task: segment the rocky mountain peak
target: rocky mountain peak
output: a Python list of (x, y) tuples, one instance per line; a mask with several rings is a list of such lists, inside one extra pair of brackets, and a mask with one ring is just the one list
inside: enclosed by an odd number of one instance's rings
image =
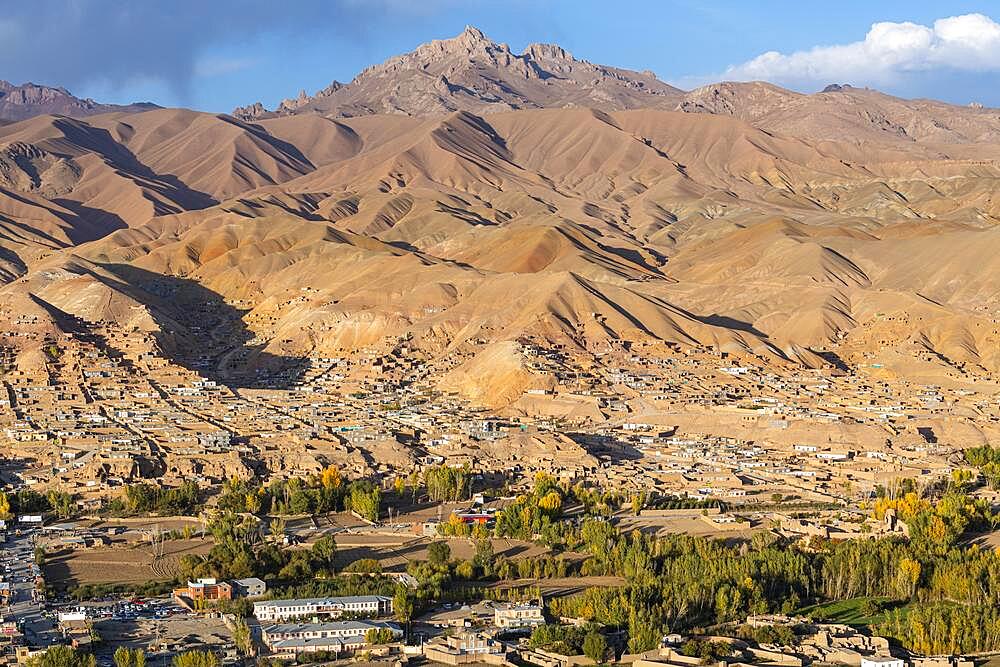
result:
[(483, 45), (487, 44), (496, 46), (481, 30), (471, 25), (467, 25), (461, 34), (451, 40), (443, 40), (446, 41), (455, 41), (469, 48), (479, 45)]
[(270, 113), (264, 106), (262, 102), (258, 101), (252, 104), (236, 107), (231, 113), (232, 116), (240, 120), (247, 121), (252, 121), (261, 119)]
[(575, 60), (571, 53), (559, 46), (554, 44), (540, 43), (535, 43), (528, 46), (525, 50), (522, 55), (536, 61), (571, 61)]
[(607, 110), (638, 108), (673, 108), (683, 92), (660, 81), (650, 72), (634, 72), (579, 60), (559, 45), (538, 43), (529, 46), (520, 54), (512, 53), (508, 44), (494, 42), (479, 28), (467, 26), (458, 36), (428, 42), (407, 53), (395, 56), (363, 70), (348, 84), (333, 83), (313, 96), (286, 100), (273, 114), (321, 113), (325, 115), (345, 117), (374, 114), (430, 115), (462, 110), (480, 113), (526, 108), (555, 108), (589, 106)]

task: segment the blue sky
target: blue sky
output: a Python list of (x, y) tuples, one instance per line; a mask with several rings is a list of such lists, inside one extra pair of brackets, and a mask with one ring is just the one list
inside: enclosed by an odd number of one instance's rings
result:
[(348, 81), (363, 68), (429, 40), (453, 36), (469, 23), (518, 52), (531, 42), (557, 42), (578, 57), (600, 63), (655, 71), (661, 79), (688, 88), (719, 79), (763, 79), (810, 92), (832, 82), (868, 85), (908, 97), (925, 96), (961, 103), (976, 101), (1000, 107), (1000, 24), (1000, 2), (842, 1), (836, 3), (671, 0), (650, 1), (524, 0), (285, 0), (175, 0), (171, 2), (112, 0), (16, 0), (0, 14), (0, 78), (65, 86), (76, 94), (110, 102), (146, 101), (222, 112), (260, 99), (268, 108), (304, 89), (311, 93), (335, 80)]

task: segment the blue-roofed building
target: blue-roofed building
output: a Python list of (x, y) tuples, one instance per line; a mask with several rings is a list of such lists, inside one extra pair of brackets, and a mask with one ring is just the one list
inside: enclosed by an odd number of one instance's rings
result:
[(294, 657), (301, 653), (320, 652), (328, 652), (338, 654), (352, 652), (367, 646), (366, 633), (373, 629), (388, 629), (396, 639), (403, 637), (403, 631), (394, 623), (375, 621), (349, 620), (336, 622), (264, 625), (261, 629), (261, 639), (271, 652), (280, 657)]

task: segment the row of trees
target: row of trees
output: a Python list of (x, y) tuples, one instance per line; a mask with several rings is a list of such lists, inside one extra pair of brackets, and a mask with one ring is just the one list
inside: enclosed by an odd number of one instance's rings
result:
[[(97, 663), (93, 654), (65, 645), (53, 645), (43, 652), (33, 656), (26, 663), (28, 667), (95, 667)], [(219, 667), (220, 661), (215, 653), (202, 650), (192, 650), (173, 656), (172, 667)], [(116, 667), (146, 667), (146, 654), (141, 650), (122, 647), (115, 651), (113, 658)]]
[(468, 466), (457, 468), (443, 465), (428, 468), (424, 474), (424, 482), (429, 498), (435, 501), (457, 501), (469, 498), (471, 489), (471, 476)]
[(11, 520), (15, 515), (40, 513), (54, 510), (58, 507), (60, 516), (71, 516), (74, 508), (74, 498), (69, 494), (52, 489), (46, 495), (30, 489), (22, 489), (14, 493), (0, 492), (0, 520)]
[(994, 447), (988, 444), (980, 447), (971, 448), (964, 451), (964, 455), (967, 462), (979, 469), (989, 486), (995, 490), (1000, 489), (1000, 447)]
[(113, 657), (115, 667), (145, 667), (146, 663), (146, 653), (141, 649), (134, 649), (122, 646), (115, 650)]
[(202, 500), (200, 488), (196, 482), (189, 480), (176, 487), (164, 487), (143, 482), (127, 485), (122, 496), (111, 501), (105, 508), (108, 513), (119, 515), (126, 514), (147, 514), (151, 513), (181, 515), (192, 515), (200, 509)]
[(884, 621), (875, 628), (877, 632), (892, 637), (913, 651), (927, 655), (953, 654), (994, 651), (1000, 648), (1000, 609), (992, 606), (935, 603), (937, 604), (911, 606), (905, 613), (895, 610), (889, 613)]
[(77, 650), (69, 646), (63, 645), (53, 645), (42, 653), (37, 654), (28, 659), (26, 667), (96, 667), (96, 659), (92, 654)]
[(377, 521), (381, 503), (381, 490), (368, 480), (345, 481), (335, 467), (329, 467), (319, 474), (305, 478), (293, 478), (285, 480), (275, 480), (264, 487), (253, 480), (232, 479), (226, 482), (218, 504), (221, 510), (238, 513), (285, 515), (315, 514), (336, 511), (353, 510), (370, 521)]

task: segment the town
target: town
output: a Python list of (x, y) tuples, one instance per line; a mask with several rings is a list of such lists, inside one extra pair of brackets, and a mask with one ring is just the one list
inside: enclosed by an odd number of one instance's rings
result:
[[(815, 592), (811, 579), (830, 566), (830, 549), (867, 549), (864, 544), (914, 544), (926, 538), (925, 517), (960, 492), (970, 506), (947, 527), (954, 545), (973, 540), (992, 555), (996, 470), (985, 424), (996, 423), (995, 382), (960, 368), (942, 385), (917, 385), (888, 373), (876, 357), (810, 371), (716, 351), (624, 342), (585, 353), (524, 338), (513, 344), (534, 375), (518, 397), (492, 409), (430, 381), (476, 351), (421, 361), (403, 340), (386, 353), (305, 359), (293, 368), (257, 369), (252, 378), (235, 375), (231, 347), (202, 348), (196, 357), (167, 360), (142, 332), (68, 333), (58, 339), (23, 322), (6, 336), (39, 342), (46, 353), (33, 373), (19, 366), (3, 375), (2, 424), (4, 656), (16, 664), (58, 645), (97, 656), (97, 665), (127, 667), (138, 659), (166, 664), (187, 653), (228, 664), (249, 660), (480, 663), (557, 667), (610, 661), (652, 665), (841, 663), (867, 667), (971, 665), (935, 654), (979, 654), (991, 644), (922, 638), (925, 645), (904, 644), (891, 626), (918, 615), (904, 603), (920, 589), (919, 578), (901, 585), (904, 555), (866, 586)], [(636, 622), (603, 613), (593, 591), (620, 594), (655, 580), (656, 564), (623, 566), (587, 536), (599, 530), (625, 550), (639, 535), (650, 554), (718, 547), (737, 561), (791, 547), (808, 563), (802, 585), (754, 580), (727, 609), (719, 589), (686, 613)]]

